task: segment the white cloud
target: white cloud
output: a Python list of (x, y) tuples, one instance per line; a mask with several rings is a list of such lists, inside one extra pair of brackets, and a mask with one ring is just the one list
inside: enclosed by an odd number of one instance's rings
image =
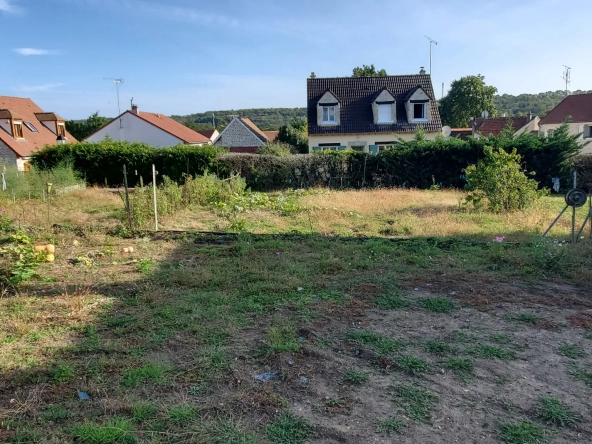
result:
[(13, 3), (13, 0), (0, 0), (0, 11), (7, 13), (12, 13), (16, 14), (24, 12), (22, 8), (18, 6)]
[(18, 54), (25, 56), (36, 56), (51, 55), (55, 55), (59, 54), (59, 52), (54, 50), (38, 49), (34, 48), (15, 48), (12, 50)]
[(35, 85), (22, 85), (14, 88), (14, 90), (25, 93), (44, 92), (49, 92), (61, 87), (65, 85), (62, 83), (47, 83), (49, 84)]

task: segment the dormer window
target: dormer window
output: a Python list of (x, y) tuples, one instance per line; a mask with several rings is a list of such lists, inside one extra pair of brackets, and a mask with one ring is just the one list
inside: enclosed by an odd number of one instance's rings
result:
[(323, 106), (322, 109), (322, 123), (327, 124), (335, 124), (336, 122), (336, 111), (335, 106)]
[(22, 122), (14, 122), (13, 126), (14, 128), (14, 138), (24, 138), (23, 133)]
[(414, 103), (413, 106), (413, 120), (425, 120), (427, 119), (426, 114), (427, 116), (426, 110), (427, 106), (427, 103)]
[(375, 124), (389, 124), (391, 125), (396, 122), (396, 102), (394, 96), (385, 88), (375, 95), (372, 105), (373, 120)]
[(57, 135), (60, 136), (66, 136), (65, 128), (65, 124), (63, 123), (58, 123), (57, 128)]
[(393, 123), (392, 110), (392, 104), (379, 104), (377, 105), (378, 113), (378, 118), (377, 123)]

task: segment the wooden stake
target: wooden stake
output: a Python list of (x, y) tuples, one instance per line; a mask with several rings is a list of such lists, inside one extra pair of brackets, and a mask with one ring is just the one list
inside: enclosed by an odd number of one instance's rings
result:
[(156, 173), (155, 166), (153, 163), (152, 167), (153, 181), (153, 189), (154, 209), (155, 227), (155, 231), (158, 231), (158, 223), (157, 204), (156, 183)]
[(128, 182), (127, 177), (127, 173), (126, 166), (125, 164), (123, 165), (124, 183), (126, 199), (126, 209), (128, 218), (128, 222), (130, 230), (133, 230), (132, 225), (131, 212), (129, 200)]

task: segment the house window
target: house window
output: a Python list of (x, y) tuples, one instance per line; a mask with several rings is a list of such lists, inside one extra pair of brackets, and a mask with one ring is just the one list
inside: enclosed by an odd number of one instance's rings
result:
[(31, 122), (25, 121), (24, 123), (27, 128), (32, 132), (38, 132), (38, 131), (33, 125)]
[(376, 145), (378, 149), (378, 152), (380, 152), (390, 148), (394, 148), (394, 146), (395, 142), (387, 141), (389, 142), (376, 142)]
[(331, 150), (334, 151), (340, 150), (339, 149), (341, 145), (340, 143), (327, 143), (325, 144), (319, 144), (319, 147), (321, 151)]
[(14, 123), (14, 138), (24, 138), (23, 133), (22, 123), (18, 122), (20, 123)]
[(336, 122), (336, 111), (335, 106), (323, 106), (322, 109), (323, 114), (322, 123), (331, 124), (337, 123)]
[(585, 125), (584, 137), (587, 138), (592, 138), (592, 125), (587, 125), (586, 127)]
[(413, 119), (416, 120), (425, 120), (426, 118), (426, 104), (422, 103), (417, 103), (413, 104)]
[(379, 104), (377, 105), (378, 109), (378, 119), (377, 123), (391, 123), (393, 122), (392, 117), (392, 105), (390, 104)]
[(65, 131), (65, 125), (63, 124), (58, 124), (57, 127), (57, 135), (60, 136), (64, 136), (64, 138), (66, 134)]

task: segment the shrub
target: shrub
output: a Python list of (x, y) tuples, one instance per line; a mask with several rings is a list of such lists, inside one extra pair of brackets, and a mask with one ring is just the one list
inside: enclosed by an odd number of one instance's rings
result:
[(471, 192), (465, 200), (479, 208), (485, 199), (489, 210), (496, 213), (509, 211), (524, 210), (532, 206), (542, 194), (538, 189), (538, 183), (530, 178), (523, 172), (520, 164), (521, 156), (517, 154), (516, 149), (509, 153), (500, 148), (496, 149), (485, 147), (485, 158), (479, 161), (476, 165), (472, 165), (465, 169), (468, 184), (468, 188)]
[(272, 155), (282, 157), (288, 156), (292, 154), (292, 150), (291, 146), (285, 143), (277, 142), (268, 142), (263, 146), (258, 149), (257, 153), (259, 154)]

